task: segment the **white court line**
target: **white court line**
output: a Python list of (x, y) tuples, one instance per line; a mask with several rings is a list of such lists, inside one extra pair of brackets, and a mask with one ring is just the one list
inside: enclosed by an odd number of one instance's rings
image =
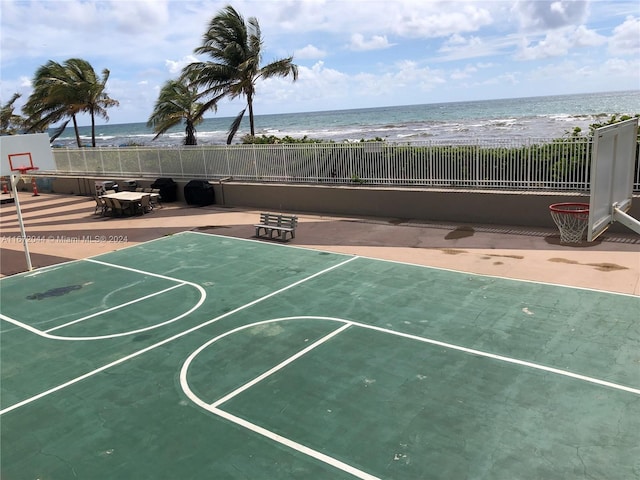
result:
[(351, 326), (351, 324), (347, 322), (346, 324), (318, 340), (302, 350), (288, 358), (282, 362), (225, 396), (210, 405), (211, 408), (215, 408), (231, 399), (246, 390), (275, 373), (317, 347), (334, 337)]
[(52, 328), (44, 331), (45, 333), (49, 333), (56, 330), (96, 317), (125, 307), (148, 299), (153, 297), (167, 292), (179, 287), (186, 285), (184, 282), (156, 292), (150, 294), (130, 301), (95, 313), (61, 325)]
[[(137, 357), (147, 352), (171, 342), (218, 321), (290, 289), (340, 267), (358, 258), (354, 256), (346, 260), (295, 282), (289, 285), (257, 299), (203, 323), (133, 353), (95, 369), (71, 380), (14, 404), (0, 410), (0, 417), (5, 414), (65, 388), (115, 366)], [(4, 315), (0, 314), (0, 318), (6, 319)], [(129, 269), (126, 266), (121, 268)]]
[[(258, 325), (282, 321), (281, 319), (276, 319), (259, 322), (236, 328), (209, 341), (192, 353), (184, 363), (180, 373), (180, 384), (186, 396), (195, 404), (212, 413), (292, 449), (330, 465), (335, 468), (346, 472), (360, 479), (372, 480), (378, 478), (332, 457), (255, 424), (218, 408), (217, 407), (250, 388), (329, 340), (352, 326), (351, 322), (337, 319), (343, 325), (281, 362), (277, 365), (209, 405), (201, 400), (189, 387), (187, 377), (189, 367), (193, 359), (204, 349), (220, 339), (242, 330)], [(288, 320), (299, 319), (296, 317), (292, 317)]]
[(378, 480), (379, 477), (374, 476), (336, 459), (320, 452), (312, 449), (261, 427), (220, 409), (214, 408), (209, 411), (245, 428), (286, 446), (348, 473), (358, 478), (365, 480)]
[[(423, 269), (440, 271), (469, 276), (493, 279), (504, 280), (508, 282), (534, 284), (560, 288), (587, 291), (634, 298), (639, 298), (635, 294), (585, 287), (554, 283), (542, 281), (473, 272), (462, 270), (457, 270), (449, 268), (381, 258), (363, 255), (357, 255), (359, 258), (376, 262), (389, 263), (422, 268)], [(346, 253), (331, 251), (318, 247), (314, 248), (297, 245), (290, 245), (277, 243), (270, 243), (271, 246), (317, 252), (328, 252), (334, 255), (351, 255)], [(218, 234), (192, 231), (184, 231), (179, 234), (207, 235), (223, 239), (265, 244), (264, 241), (255, 239), (230, 237)]]
[(469, 348), (424, 337), (414, 335), (356, 322), (350, 322), (355, 326), (361, 327), (407, 338), (430, 344), (444, 347), (450, 349), (459, 351), (473, 355), (480, 356), (535, 369), (568, 377), (630, 393), (640, 396), (640, 389), (631, 387), (568, 371), (531, 362)]
[[(185, 395), (196, 405), (204, 409), (274, 441), (363, 479), (372, 479), (376, 477), (329, 456), (218, 408), (223, 404), (267, 378), (327, 341), (353, 326), (371, 330), (429, 344), (438, 346), (472, 355), (479, 356), (564, 376), (634, 394), (640, 395), (640, 390), (638, 389), (563, 370), (513, 358), (473, 349), (393, 330), (334, 317), (308, 316), (296, 316), (279, 318), (261, 321), (241, 326), (226, 332), (206, 342), (193, 352), (185, 361), (180, 372), (179, 381)], [(339, 322), (345, 325), (335, 330), (251, 380), (212, 403), (207, 403), (196, 395), (190, 387), (187, 379), (189, 367), (195, 358), (204, 350), (213, 344), (226, 337), (247, 329), (258, 326), (272, 323), (292, 321), (297, 320), (323, 320)]]
[[(82, 261), (87, 261), (107, 266), (111, 268), (116, 268), (129, 271), (170, 281), (178, 284), (166, 290), (186, 285), (192, 286), (200, 292), (200, 298), (192, 308), (177, 316), (169, 319), (163, 322), (154, 324), (144, 328), (104, 335), (85, 337), (71, 337), (51, 334), (50, 332), (61, 327), (56, 327), (46, 331), (43, 331), (18, 320), (12, 318), (0, 313), (0, 318), (6, 321), (40, 336), (48, 339), (70, 341), (87, 341), (109, 339), (136, 334), (155, 329), (177, 321), (197, 310), (205, 301), (207, 294), (203, 287), (195, 283), (180, 279), (133, 268), (91, 259), (81, 260)], [(88, 317), (98, 315), (94, 314)]]

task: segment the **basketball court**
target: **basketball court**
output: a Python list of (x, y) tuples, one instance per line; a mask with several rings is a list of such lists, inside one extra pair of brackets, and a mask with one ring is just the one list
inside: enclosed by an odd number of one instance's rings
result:
[[(636, 296), (468, 273), (341, 253), (187, 231), (91, 257), (32, 270), (0, 279), (0, 416), (0, 477), (49, 479), (176, 478), (443, 478), (539, 479), (544, 478), (640, 478), (640, 298)], [(635, 228), (635, 223), (624, 216), (629, 207), (627, 181), (616, 169), (630, 160), (631, 129), (637, 133), (637, 123), (610, 130), (600, 141), (602, 155), (617, 167), (593, 172), (590, 219), (574, 223), (592, 239), (602, 234), (613, 220)], [(11, 151), (18, 161), (26, 161), (24, 144)]]
[(2, 407), (2, 478), (463, 478), (474, 475), (490, 478), (633, 478), (640, 473), (640, 336), (639, 297), (460, 273), (412, 265), (190, 232), (176, 235), (80, 261), (53, 266), (1, 279)]

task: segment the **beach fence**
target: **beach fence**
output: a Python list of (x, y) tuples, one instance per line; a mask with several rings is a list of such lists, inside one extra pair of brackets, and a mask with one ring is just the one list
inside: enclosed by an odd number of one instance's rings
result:
[[(434, 141), (406, 144), (380, 142), (272, 144), (208, 145), (183, 147), (54, 148), (54, 156), (58, 175), (85, 175), (111, 177), (201, 179), (231, 178), (236, 181), (318, 184), (380, 185), (488, 189), (572, 191), (585, 191), (589, 189), (590, 162), (592, 147), (591, 139), (579, 137), (563, 139), (498, 140), (457, 142)], [(634, 192), (640, 192), (640, 154), (637, 153), (634, 175)]]

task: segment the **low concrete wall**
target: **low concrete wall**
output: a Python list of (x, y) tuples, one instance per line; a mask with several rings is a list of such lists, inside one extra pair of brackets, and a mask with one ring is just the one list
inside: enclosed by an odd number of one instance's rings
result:
[[(412, 188), (393, 188), (358, 185), (351, 186), (297, 185), (244, 183), (236, 182), (222, 183), (215, 181), (214, 185), (216, 204), (277, 211), (360, 216), (367, 216), (434, 221), (540, 227), (555, 227), (548, 210), (549, 204), (564, 202), (590, 202), (586, 194), (550, 192), (522, 192), (443, 190)], [(65, 177), (49, 179), (50, 190), (59, 193), (93, 195), (96, 181), (103, 181), (103, 178)], [(178, 202), (184, 202), (184, 187), (188, 181), (177, 180)], [(640, 218), (640, 198), (637, 198), (629, 214), (635, 218)], [(139, 186), (149, 187), (156, 179), (134, 179)], [(613, 224), (612, 231), (629, 232), (623, 225)], [(124, 179), (112, 179), (123, 184)], [(38, 179), (39, 188), (42, 179)]]
[(539, 193), (530, 194), (503, 192), (415, 189), (398, 189), (360, 186), (354, 187), (292, 186), (232, 184), (222, 184), (218, 189), (224, 189), (224, 199), (226, 204), (276, 210), (386, 217), (405, 219), (418, 219), (422, 220), (531, 226), (554, 226), (547, 207), (552, 203), (565, 202), (588, 202), (588, 197)]

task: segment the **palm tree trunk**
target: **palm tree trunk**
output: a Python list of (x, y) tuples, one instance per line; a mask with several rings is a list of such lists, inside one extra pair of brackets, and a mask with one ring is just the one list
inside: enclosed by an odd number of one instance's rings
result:
[(80, 148), (82, 147), (78, 129), (77, 120), (75, 114), (73, 114), (72, 117), (74, 128), (78, 148)]
[(191, 119), (187, 119), (186, 122), (186, 130), (185, 128), (186, 137), (185, 135), (184, 145), (191, 146), (197, 145), (197, 142), (195, 134), (195, 129), (193, 121)]
[(95, 120), (94, 109), (92, 108), (90, 109), (91, 121), (92, 143), (92, 147), (96, 148), (95, 133)]
[(249, 112), (250, 129), (250, 133), (252, 137), (255, 137), (254, 118), (253, 111), (252, 94), (248, 92), (247, 96)]

